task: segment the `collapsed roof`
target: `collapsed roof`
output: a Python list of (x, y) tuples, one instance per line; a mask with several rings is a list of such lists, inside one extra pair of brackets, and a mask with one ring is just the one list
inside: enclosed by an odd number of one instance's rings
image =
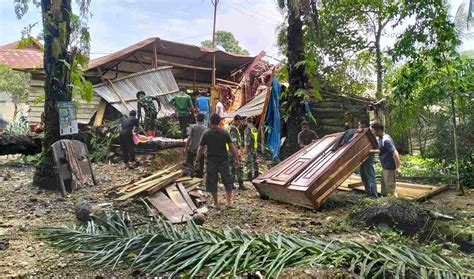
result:
[(100, 77), (102, 74), (102, 79), (111, 79), (124, 76), (159, 66), (169, 65), (173, 66), (172, 72), (175, 79), (179, 82), (188, 82), (203, 83), (209, 85), (212, 79), (213, 56), (214, 52), (216, 56), (216, 77), (221, 78), (230, 79), (232, 74), (237, 71), (252, 63), (256, 57), (233, 54), (219, 50), (213, 50), (208, 48), (164, 40), (157, 37), (152, 37), (111, 54), (90, 61), (87, 71), (87, 76), (92, 77)]

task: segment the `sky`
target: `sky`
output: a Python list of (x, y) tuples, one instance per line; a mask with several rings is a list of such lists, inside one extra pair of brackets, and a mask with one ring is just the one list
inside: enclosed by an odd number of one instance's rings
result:
[[(91, 45), (91, 58), (99, 57), (119, 50), (150, 37), (159, 37), (163, 39), (198, 45), (203, 41), (212, 37), (212, 28), (213, 6), (210, 0), (92, 0), (90, 9), (93, 17), (88, 21), (92, 38)], [(276, 46), (277, 29), (284, 19), (277, 8), (276, 0), (220, 0), (217, 15), (217, 30), (231, 31), (242, 46), (255, 56), (262, 50), (273, 57), (281, 57)], [(32, 31), (33, 35), (41, 31), (41, 15), (39, 9), (32, 6), (25, 17), (21, 20), (17, 19), (14, 10), (13, 0), (0, 0), (0, 45), (20, 39), (22, 29), (29, 24), (39, 22)], [(474, 49), (474, 40), (464, 42), (462, 49)], [(450, 0), (451, 7), (458, 7), (463, 0)], [(384, 41), (387, 45), (392, 43), (394, 36), (388, 36)]]
[[(213, 6), (210, 0), (92, 0), (90, 9), (93, 15), (89, 22), (90, 32), (92, 37), (91, 46), (91, 57), (98, 57), (121, 49), (150, 37), (156, 36), (163, 39), (198, 45), (206, 39), (212, 39)], [(217, 30), (230, 31), (252, 55), (257, 55), (261, 50), (265, 50), (269, 55), (278, 55), (276, 44), (276, 28), (284, 19), (278, 10), (275, 0), (221, 0), (218, 5), (217, 20)], [(27, 15), (21, 20), (17, 19), (14, 11), (13, 0), (0, 0), (0, 45), (17, 40), (21, 37), (21, 30), (28, 24), (41, 21), (40, 11), (32, 6)], [(32, 33), (37, 34), (41, 28), (39, 23)]]

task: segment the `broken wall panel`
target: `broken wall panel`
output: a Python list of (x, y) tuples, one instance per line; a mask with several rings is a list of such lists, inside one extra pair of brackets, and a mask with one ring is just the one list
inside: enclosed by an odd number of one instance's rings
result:
[(367, 130), (363, 130), (360, 132), (356, 133), (350, 142), (345, 144), (334, 150), (333, 146), (344, 133), (340, 133), (328, 135), (296, 153), (265, 173), (256, 178), (253, 183), (261, 195), (277, 200), (301, 206), (312, 208), (318, 208), (352, 173), (368, 156), (371, 150), (377, 148), (377, 143), (371, 132)]

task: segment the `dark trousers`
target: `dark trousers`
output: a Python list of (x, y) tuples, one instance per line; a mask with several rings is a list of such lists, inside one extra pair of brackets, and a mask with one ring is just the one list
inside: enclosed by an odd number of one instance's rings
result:
[(188, 135), (188, 131), (187, 131), (190, 124), (192, 124), (194, 121), (194, 116), (191, 114), (187, 115), (178, 115), (178, 119), (180, 127), (181, 133), (183, 139), (186, 139)]
[(218, 162), (214, 161), (207, 161), (206, 185), (206, 190), (211, 193), (216, 193), (217, 191), (218, 175), (220, 175), (226, 192), (232, 192), (233, 188), (233, 181), (230, 172), (230, 167), (228, 161), (222, 161)]
[(133, 139), (132, 133), (121, 133), (120, 136), (120, 145), (123, 156), (124, 163), (126, 164), (131, 161), (134, 162), (135, 160), (135, 153)]
[(377, 197), (377, 192), (376, 179), (374, 165), (373, 155), (370, 155), (368, 159), (361, 164), (360, 169), (361, 178), (365, 188), (366, 194), (372, 197)]
[(197, 177), (201, 178), (203, 177), (204, 163), (204, 156), (201, 156), (201, 158), (199, 164), (199, 170), (194, 170), (194, 163), (197, 154), (190, 151), (188, 151), (187, 154), (186, 166), (187, 166), (189, 174), (193, 177)]

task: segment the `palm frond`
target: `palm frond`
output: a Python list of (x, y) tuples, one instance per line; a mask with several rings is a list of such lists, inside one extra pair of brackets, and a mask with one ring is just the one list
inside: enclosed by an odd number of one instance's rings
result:
[(158, 217), (148, 224), (134, 227), (127, 214), (114, 211), (109, 211), (104, 219), (96, 218), (85, 226), (60, 227), (39, 229), (36, 233), (39, 238), (62, 250), (74, 252), (81, 252), (85, 254), (83, 260), (97, 267), (123, 267), (142, 271), (146, 275), (167, 274), (171, 277), (179, 273), (185, 273), (192, 277), (206, 270), (208, 279), (220, 275), (235, 275), (242, 272), (255, 271), (264, 272), (267, 278), (277, 277), (285, 267), (309, 264), (333, 265), (337, 268), (344, 268), (362, 277), (378, 278), (390, 275), (396, 278), (403, 278), (409, 275), (425, 273), (428, 277), (441, 275), (446, 277), (463, 278), (474, 276), (474, 271), (460, 265), (455, 259), (436, 254), (427, 254), (405, 246), (383, 244), (379, 243), (367, 244), (350, 241), (336, 240), (328, 241), (275, 233), (261, 234), (251, 234), (238, 228), (215, 231), (198, 226), (191, 222), (183, 227), (178, 227)]

